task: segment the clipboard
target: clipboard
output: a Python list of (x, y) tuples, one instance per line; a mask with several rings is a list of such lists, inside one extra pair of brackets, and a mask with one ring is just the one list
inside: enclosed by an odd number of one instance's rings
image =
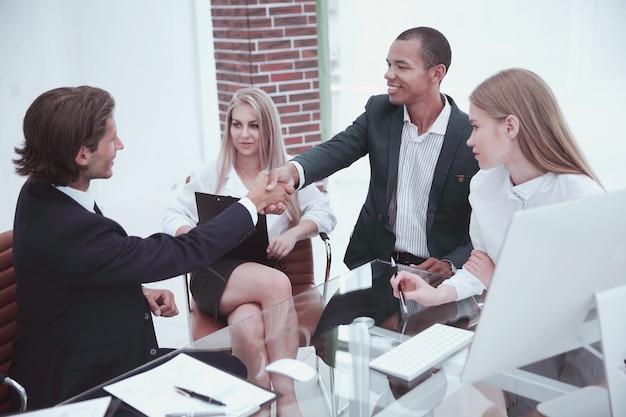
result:
[[(266, 250), (269, 245), (266, 216), (259, 213), (255, 231), (236, 247), (223, 256), (226, 258), (231, 258), (260, 263), (269, 266), (273, 266), (275, 260), (267, 258)], [(227, 208), (239, 200), (239, 198), (198, 192), (195, 192), (196, 203), (198, 213), (199, 225), (213, 219), (221, 213)]]

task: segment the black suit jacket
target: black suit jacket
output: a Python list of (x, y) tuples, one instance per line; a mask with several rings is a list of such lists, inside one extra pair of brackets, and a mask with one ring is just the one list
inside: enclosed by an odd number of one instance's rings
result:
[(29, 409), (50, 406), (136, 367), (155, 357), (157, 346), (150, 310), (142, 292), (141, 283), (166, 279), (210, 264), (237, 245), (255, 229), (246, 208), (236, 203), (212, 221), (193, 229), (188, 234), (178, 237), (157, 233), (145, 239), (129, 236), (118, 223), (101, 215), (91, 213), (65, 194), (53, 187), (37, 181), (27, 181), (20, 192), (15, 213), (13, 251), (17, 288), (18, 313), (17, 320), (19, 329), (14, 344), (14, 361), (10, 374), (26, 388), (29, 398)]
[[(370, 97), (365, 107), (365, 111), (344, 131), (336, 135), (330, 140), (294, 158), (304, 168), (306, 184), (325, 178), (335, 172), (350, 165), (365, 155), (369, 155), (371, 173), (368, 193), (360, 213), (348, 246), (344, 260), (350, 269), (374, 259), (388, 260), (395, 246), (395, 236), (389, 222), (389, 210), (391, 199), (397, 188), (398, 164), (404, 113), (403, 106), (391, 105), (387, 94)], [(472, 130), (467, 114), (461, 112), (452, 99), (447, 97), (452, 109), (440, 156), (437, 162), (429, 198), (426, 227), (429, 252), (432, 257), (449, 259), (459, 267), (467, 260), (472, 249), (469, 233), (470, 206), (468, 200), (470, 179), (478, 170), (478, 165), (471, 150), (466, 144)]]

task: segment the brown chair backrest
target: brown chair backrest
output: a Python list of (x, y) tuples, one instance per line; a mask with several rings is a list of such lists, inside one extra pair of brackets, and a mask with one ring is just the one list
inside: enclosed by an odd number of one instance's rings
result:
[(308, 238), (297, 242), (292, 251), (284, 258), (278, 262), (278, 269), (287, 275), (291, 281), (293, 290), (291, 294), (295, 295), (300, 293), (315, 286), (314, 267), (312, 239)]
[[(7, 374), (13, 358), (13, 340), (17, 332), (17, 325), (15, 319), (17, 311), (16, 290), (16, 286), (12, 255), (12, 242), (13, 232), (11, 230), (0, 233), (0, 373)], [(0, 384), (0, 413), (8, 412), (10, 408), (8, 393), (9, 387), (4, 384)]]

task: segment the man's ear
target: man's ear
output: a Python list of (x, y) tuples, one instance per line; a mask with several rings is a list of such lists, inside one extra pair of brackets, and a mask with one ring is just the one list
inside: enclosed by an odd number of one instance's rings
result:
[(513, 115), (508, 115), (505, 119), (505, 125), (506, 133), (510, 138), (514, 138), (518, 136), (519, 130), (519, 121), (517, 117)]
[(75, 162), (81, 167), (86, 167), (88, 164), (91, 156), (91, 152), (85, 145), (81, 146), (75, 157)]
[(431, 73), (434, 80), (440, 83), (443, 79), (444, 78), (446, 73), (446, 69), (445, 65), (441, 64), (440, 64), (430, 68)]

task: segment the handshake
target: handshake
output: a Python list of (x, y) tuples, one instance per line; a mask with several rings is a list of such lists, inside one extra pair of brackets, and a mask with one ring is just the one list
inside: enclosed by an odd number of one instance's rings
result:
[(290, 203), (291, 195), (295, 191), (294, 186), (298, 179), (297, 171), (291, 163), (285, 166), (273, 169), (270, 173), (263, 171), (259, 172), (255, 180), (253, 187), (246, 196), (249, 199), (255, 204), (257, 211), (262, 214), (282, 214)]

